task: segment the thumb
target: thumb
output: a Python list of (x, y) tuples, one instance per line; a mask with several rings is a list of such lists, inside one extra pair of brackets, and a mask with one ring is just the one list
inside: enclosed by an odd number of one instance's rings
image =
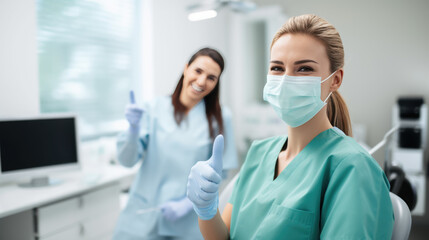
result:
[(209, 163), (212, 168), (218, 173), (221, 173), (223, 169), (223, 163), (222, 159), (224, 146), (224, 138), (221, 134), (217, 136), (214, 141), (212, 155), (211, 161)]
[(135, 104), (135, 99), (134, 92), (132, 89), (129, 93), (130, 101), (131, 104)]

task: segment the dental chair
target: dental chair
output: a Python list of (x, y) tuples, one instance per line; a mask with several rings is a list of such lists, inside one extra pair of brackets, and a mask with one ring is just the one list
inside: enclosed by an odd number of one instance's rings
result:
[[(391, 240), (407, 240), (410, 232), (411, 226), (411, 214), (409, 209), (406, 203), (399, 197), (395, 193), (390, 192), (390, 196), (393, 208), (395, 218), (392, 236)], [(219, 209), (220, 213), (222, 213), (232, 193), (232, 191), (239, 174), (237, 173), (233, 178), (227, 185), (221, 193), (219, 197)]]
[(390, 191), (390, 196), (394, 212), (394, 216), (395, 218), (392, 236), (391, 240), (401, 240), (408, 239), (411, 227), (411, 214), (409, 209), (406, 203), (399, 197), (395, 194), (391, 192)]

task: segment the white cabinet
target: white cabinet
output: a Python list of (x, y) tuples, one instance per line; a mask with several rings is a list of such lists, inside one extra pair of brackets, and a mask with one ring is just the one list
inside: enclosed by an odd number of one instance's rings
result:
[(90, 239), (102, 240), (111, 238), (120, 210), (120, 191), (129, 187), (129, 183), (139, 168), (128, 169), (118, 166), (103, 166), (101, 176), (97, 181), (89, 183), (83, 181), (85, 174), (80, 171), (67, 172), (61, 175), (64, 183), (54, 187), (32, 188), (23, 188), (13, 183), (0, 186), (0, 240), (53, 240), (57, 239), (66, 240), (71, 239), (75, 240)]
[(54, 240), (59, 239), (63, 240), (70, 239), (96, 239), (109, 238), (112, 234), (120, 209), (119, 199), (120, 187), (120, 183), (116, 183), (102, 187), (87, 193), (78, 195), (70, 198), (43, 206), (34, 209), (35, 229), (35, 233), (36, 239), (43, 240)]

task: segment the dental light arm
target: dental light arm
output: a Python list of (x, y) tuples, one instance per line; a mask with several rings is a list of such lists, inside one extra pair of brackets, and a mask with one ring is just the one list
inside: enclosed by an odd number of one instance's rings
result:
[(371, 149), (369, 151), (370, 155), (372, 155), (377, 151), (383, 146), (387, 143), (388, 139), (394, 132), (398, 130), (400, 126), (398, 125), (396, 125), (386, 133), (381, 141), (375, 146)]

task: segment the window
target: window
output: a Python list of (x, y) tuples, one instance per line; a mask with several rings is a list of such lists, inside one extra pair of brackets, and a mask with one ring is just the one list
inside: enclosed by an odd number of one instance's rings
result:
[(123, 111), (128, 99), (128, 93), (130, 89), (138, 90), (141, 76), (140, 39), (139, 23), (141, 18), (139, 0), (37, 0), (37, 20), (38, 30), (37, 34), (39, 67), (40, 101), (41, 113), (48, 113), (70, 112), (78, 114), (79, 119), (80, 135), (84, 137), (90, 137), (118, 131), (124, 122)]

